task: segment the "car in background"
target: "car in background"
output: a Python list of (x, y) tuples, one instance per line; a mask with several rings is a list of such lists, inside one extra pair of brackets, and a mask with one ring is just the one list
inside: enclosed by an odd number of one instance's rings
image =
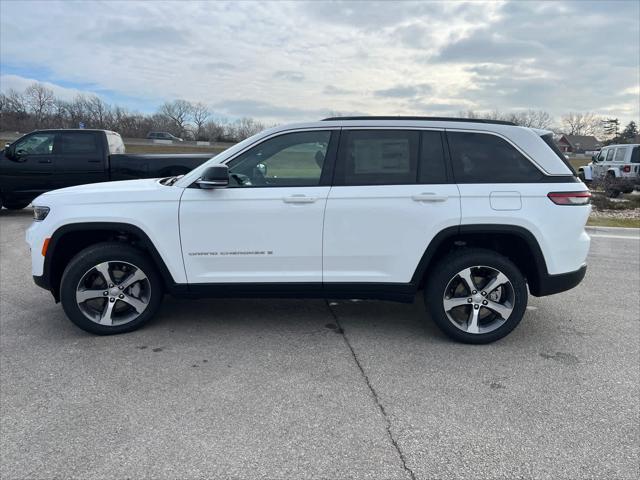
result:
[(608, 196), (614, 198), (623, 193), (631, 193), (636, 186), (640, 184), (640, 144), (619, 144), (603, 147), (598, 154), (592, 157), (592, 162), (578, 169), (579, 177), (586, 183), (594, 183), (603, 185)]
[(32, 132), (7, 145), (0, 152), (0, 207), (15, 210), (23, 209), (37, 196), (48, 191), (76, 185), (119, 180), (176, 176), (185, 174), (211, 158), (212, 154), (126, 154), (123, 140), (118, 133), (106, 130), (78, 129), (50, 129)]
[(156, 140), (166, 140), (174, 142), (181, 142), (185, 141), (181, 138), (175, 136), (168, 132), (149, 132), (148, 136), (147, 134), (147, 139)]

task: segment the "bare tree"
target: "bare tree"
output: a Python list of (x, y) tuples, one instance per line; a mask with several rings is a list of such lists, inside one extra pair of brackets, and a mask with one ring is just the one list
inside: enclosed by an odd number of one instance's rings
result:
[(110, 106), (97, 96), (94, 95), (84, 100), (84, 108), (89, 120), (90, 125), (95, 128), (111, 128), (111, 117)]
[(46, 115), (50, 113), (54, 105), (55, 96), (52, 90), (39, 83), (35, 83), (26, 88), (24, 95), (26, 105), (35, 117), (36, 127), (42, 126), (43, 120)]
[(173, 124), (175, 133), (181, 136), (184, 135), (188, 122), (193, 110), (193, 105), (187, 101), (183, 100), (176, 100), (172, 102), (167, 102), (162, 105), (159, 111), (159, 113), (170, 119)]
[(591, 135), (596, 136), (601, 134), (602, 124), (602, 119), (590, 112), (582, 113), (577, 113), (571, 112), (561, 117), (561, 126), (560, 131), (565, 134), (574, 135)]
[(230, 133), (232, 133), (231, 137), (239, 141), (243, 140), (265, 129), (265, 125), (260, 122), (250, 118), (245, 117), (234, 122), (230, 127)]
[(203, 128), (204, 136), (208, 141), (214, 141), (212, 142), (223, 140), (225, 137), (225, 127), (224, 123), (215, 120), (211, 120), (205, 123)]
[(205, 131), (204, 127), (208, 119), (211, 115), (211, 113), (206, 106), (202, 103), (197, 103), (192, 106), (191, 117), (193, 122), (195, 126), (195, 139), (198, 140), (205, 139)]

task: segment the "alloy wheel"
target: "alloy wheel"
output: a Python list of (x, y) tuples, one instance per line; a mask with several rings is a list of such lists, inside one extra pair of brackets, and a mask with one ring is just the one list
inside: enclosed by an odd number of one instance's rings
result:
[(151, 296), (151, 289), (150, 282), (146, 274), (138, 267), (130, 263), (122, 261), (108, 261), (96, 265), (85, 272), (78, 284), (76, 290), (76, 302), (80, 310), (86, 318), (100, 325), (111, 326), (121, 325), (131, 322), (141, 315), (148, 306)]
[(457, 273), (448, 283), (443, 296), (443, 304), (444, 310), (450, 322), (462, 331), (472, 334), (482, 334), (491, 332), (502, 326), (509, 318), (514, 308), (515, 300), (515, 293), (512, 283), (506, 275), (493, 267), (483, 266), (474, 266), (464, 269)]

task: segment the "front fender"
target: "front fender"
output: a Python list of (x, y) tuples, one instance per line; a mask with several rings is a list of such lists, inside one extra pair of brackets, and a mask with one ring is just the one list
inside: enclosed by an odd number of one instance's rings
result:
[(584, 180), (588, 181), (592, 181), (593, 179), (592, 169), (591, 165), (586, 165), (578, 168), (580, 173), (581, 171), (584, 177)]

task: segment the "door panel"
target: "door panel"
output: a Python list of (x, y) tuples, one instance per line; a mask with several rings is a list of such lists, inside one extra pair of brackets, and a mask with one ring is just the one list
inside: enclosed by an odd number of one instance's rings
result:
[(35, 132), (20, 139), (12, 146), (14, 153), (14, 158), (7, 158), (4, 150), (0, 164), (0, 175), (3, 179), (5, 194), (12, 199), (19, 200), (31, 200), (41, 194), (54, 188), (52, 181), (53, 171), (53, 147), (55, 139), (55, 133), (45, 132)]
[(324, 283), (339, 282), (365, 282), (406, 283), (410, 282), (419, 261), (430, 242), (437, 233), (445, 228), (458, 225), (460, 220), (459, 192), (456, 186), (451, 184), (429, 185), (353, 186), (333, 187), (329, 195), (325, 217), (323, 267), (323, 279)]
[(322, 282), (322, 221), (329, 187), (316, 187), (233, 188), (206, 190), (191, 188), (185, 189), (180, 205), (180, 224), (183, 254), (188, 283), (267, 282)]
[(59, 133), (56, 141), (54, 167), (54, 183), (56, 188), (100, 182), (108, 180), (106, 173), (106, 163), (104, 155), (106, 147), (103, 143), (102, 133), (88, 131), (86, 132), (70, 131)]
[(187, 187), (181, 199), (180, 212), (180, 228), (184, 262), (188, 283), (322, 283), (322, 232), (325, 206), (330, 187), (321, 180), (330, 173), (337, 146), (329, 130), (287, 133), (270, 138), (251, 148), (228, 162), (230, 177), (230, 187), (208, 190)]

